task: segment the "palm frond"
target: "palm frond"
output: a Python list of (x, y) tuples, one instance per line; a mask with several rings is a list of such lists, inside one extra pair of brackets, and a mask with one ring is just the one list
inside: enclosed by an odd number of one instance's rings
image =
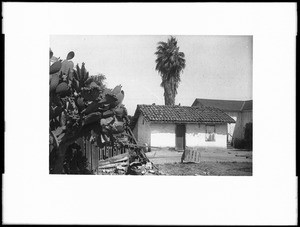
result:
[(179, 47), (177, 45), (177, 41), (175, 37), (171, 36), (167, 42), (158, 42), (157, 45), (158, 45), (155, 53), (156, 57), (155, 61), (156, 65), (155, 70), (157, 70), (161, 77), (162, 81), (160, 85), (162, 87), (169, 86), (173, 95), (176, 95), (177, 93), (178, 86), (181, 80), (180, 75), (185, 67), (186, 63), (185, 58), (185, 54), (179, 51)]

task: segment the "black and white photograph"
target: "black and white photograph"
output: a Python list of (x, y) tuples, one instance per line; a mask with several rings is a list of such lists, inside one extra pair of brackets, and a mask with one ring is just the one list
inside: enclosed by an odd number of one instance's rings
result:
[(2, 225), (151, 225), (155, 226), (184, 225), (298, 225), (298, 172), (296, 160), (296, 83), (297, 2), (275, 3), (170, 2), (66, 3), (3, 2), (2, 9), (3, 102), (4, 106), (3, 127), (4, 135), (2, 179)]
[(50, 174), (69, 174), (174, 175), (252, 176), (252, 118), (252, 36), (183, 36), (179, 35), (161, 36), (50, 36), (49, 88), (50, 92), (50, 141), (49, 160)]

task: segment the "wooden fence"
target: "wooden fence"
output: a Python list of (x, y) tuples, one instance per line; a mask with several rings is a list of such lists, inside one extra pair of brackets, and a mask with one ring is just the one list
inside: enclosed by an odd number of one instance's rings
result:
[(128, 152), (129, 147), (125, 146), (121, 147), (111, 146), (105, 146), (102, 148), (100, 148), (88, 140), (83, 139), (85, 138), (81, 138), (77, 140), (77, 144), (80, 145), (82, 153), (87, 159), (88, 165), (88, 170), (93, 171), (93, 172), (97, 170), (99, 160), (104, 160), (111, 157)]

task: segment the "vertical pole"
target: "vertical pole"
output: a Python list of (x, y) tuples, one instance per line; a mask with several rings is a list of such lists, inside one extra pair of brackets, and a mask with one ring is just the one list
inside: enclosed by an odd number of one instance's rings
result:
[(84, 152), (86, 158), (86, 139), (85, 138), (83, 139), (84, 143)]
[(92, 152), (93, 154), (92, 144), (90, 144), (90, 148), (91, 160), (91, 172), (93, 170), (92, 165), (93, 165)]

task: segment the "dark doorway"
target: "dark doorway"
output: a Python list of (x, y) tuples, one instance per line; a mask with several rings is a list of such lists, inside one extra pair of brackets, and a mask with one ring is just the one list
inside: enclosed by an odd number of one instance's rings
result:
[(185, 148), (185, 135), (186, 129), (185, 125), (176, 125), (176, 150), (183, 151)]

